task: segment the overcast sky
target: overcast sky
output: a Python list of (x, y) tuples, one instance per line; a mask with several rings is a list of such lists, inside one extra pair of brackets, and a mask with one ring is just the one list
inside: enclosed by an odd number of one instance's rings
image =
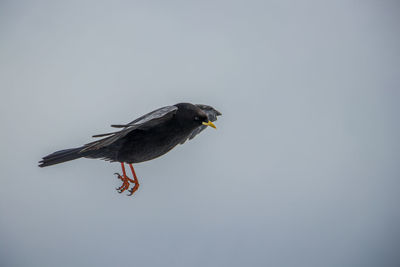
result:
[[(400, 126), (399, 122), (400, 106), (400, 4), (395, 1), (125, 1), (0, 1), (0, 167), (0, 266), (31, 266), (248, 266), (311, 267), (400, 266), (400, 226)], [(216, 123), (218, 130), (210, 129), (162, 157), (135, 167), (142, 186), (131, 198), (114, 190), (121, 184), (112, 173), (120, 171), (120, 165), (99, 160), (82, 159), (42, 169), (36, 166), (41, 157), (57, 150), (79, 146), (90, 141), (93, 134), (108, 132), (110, 124), (126, 123), (156, 108), (180, 102), (204, 103), (213, 106), (224, 114)]]

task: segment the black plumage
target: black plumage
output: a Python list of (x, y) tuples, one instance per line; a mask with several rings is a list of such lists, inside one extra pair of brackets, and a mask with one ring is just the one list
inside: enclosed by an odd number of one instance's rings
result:
[[(181, 103), (171, 106), (167, 106), (153, 111), (127, 124), (119, 125), (111, 125), (115, 128), (122, 128), (119, 131), (92, 136), (95, 137), (105, 137), (101, 139), (84, 145), (80, 147), (58, 151), (44, 157), (39, 163), (40, 168), (80, 158), (96, 158), (121, 163), (124, 175), (119, 177), (124, 183), (125, 187), (119, 189), (123, 192), (126, 188), (126, 182), (128, 178), (125, 173), (124, 163), (129, 164), (136, 181), (137, 179), (131, 164), (147, 161), (163, 155), (179, 144), (183, 144), (187, 140), (193, 138), (208, 126), (215, 127), (213, 123), (221, 113), (210, 106), (204, 105), (195, 105), (188, 103)], [(139, 182), (131, 181), (138, 184)]]

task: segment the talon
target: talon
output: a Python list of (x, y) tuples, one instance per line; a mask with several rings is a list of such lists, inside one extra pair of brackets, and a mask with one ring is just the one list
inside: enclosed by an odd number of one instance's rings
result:
[[(132, 164), (129, 164), (130, 167), (132, 172), (133, 176), (134, 179), (129, 178), (126, 174), (125, 168), (123, 164), (124, 163), (121, 163), (121, 167), (122, 169), (123, 175), (118, 174), (120, 173), (113, 173), (119, 177), (116, 177), (122, 181), (122, 185), (121, 186), (116, 188), (119, 194), (120, 193), (125, 192), (123, 191), (127, 190), (130, 192), (129, 196), (131, 196), (138, 190), (139, 186), (139, 182), (134, 171)], [(134, 184), (132, 188), (132, 189), (129, 190), (130, 184), (130, 183)]]
[[(121, 187), (116, 188), (117, 191), (121, 191), (118, 193), (121, 193), (127, 189), (126, 186), (127, 188), (127, 186), (124, 182), (121, 186)], [(129, 188), (129, 184), (128, 183), (128, 188)]]
[(131, 190), (127, 190), (131, 193), (127, 195), (129, 196), (132, 196), (138, 189), (140, 185), (135, 172), (133, 167), (131, 163), (129, 165), (134, 179), (133, 184), (134, 182), (134, 186)]
[(123, 182), (123, 184), (121, 185), (122, 186), (116, 189), (120, 192), (119, 193), (125, 192), (124, 191), (128, 189), (129, 189), (130, 184), (129, 182), (131, 179), (125, 176), (126, 177), (121, 177), (123, 176), (119, 177), (119, 180), (120, 178)]
[(127, 176), (125, 171), (123, 168), (123, 175), (121, 175), (118, 173), (113, 173), (119, 177), (116, 177), (122, 181), (122, 185), (121, 186), (116, 188), (116, 190), (120, 193), (124, 192), (125, 190), (129, 189), (130, 185), (130, 181), (131, 183), (135, 183), (135, 181)]
[(117, 178), (121, 180), (122, 180), (122, 176), (118, 173), (114, 173), (114, 175), (117, 175)]
[(135, 183), (134, 187), (132, 188), (133, 189), (127, 190), (131, 193), (127, 195), (129, 196), (132, 196), (138, 189), (139, 188), (139, 184), (137, 183)]

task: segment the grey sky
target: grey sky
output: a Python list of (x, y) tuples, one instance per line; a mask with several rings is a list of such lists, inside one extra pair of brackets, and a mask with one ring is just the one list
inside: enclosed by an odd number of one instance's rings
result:
[[(400, 94), (400, 53), (399, 3), (394, 1), (279, 1), (0, 1), (0, 138), (2, 142), (0, 153), (0, 266), (325, 266), (399, 266), (400, 228), (399, 106)], [(37, 168), (37, 161), (47, 153), (88, 143), (91, 135), (109, 131), (109, 124), (128, 122), (158, 107), (184, 101), (212, 105), (224, 114), (216, 123), (218, 130), (208, 129), (191, 141), (156, 160), (135, 166), (142, 186), (132, 199), (113, 190), (121, 184), (112, 173), (119, 171), (119, 164), (83, 159), (43, 169)]]

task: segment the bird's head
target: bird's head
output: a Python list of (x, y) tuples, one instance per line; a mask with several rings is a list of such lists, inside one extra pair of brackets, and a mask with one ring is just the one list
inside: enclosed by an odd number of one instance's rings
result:
[(206, 113), (197, 106), (189, 103), (180, 103), (175, 105), (179, 108), (178, 109), (176, 113), (176, 117), (179, 122), (183, 125), (194, 127), (194, 128), (202, 125), (209, 126), (216, 129), (216, 127), (209, 119)]

